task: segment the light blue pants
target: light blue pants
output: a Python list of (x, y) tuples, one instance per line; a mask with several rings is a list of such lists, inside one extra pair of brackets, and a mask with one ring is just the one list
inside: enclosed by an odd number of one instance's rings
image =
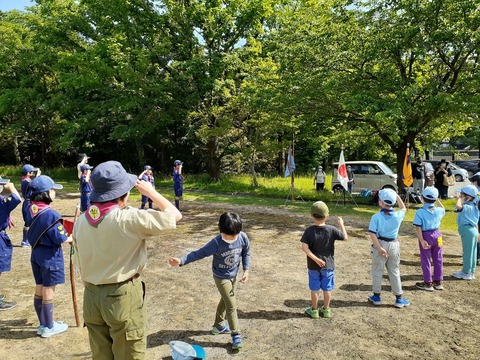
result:
[(458, 230), (461, 237), (463, 254), (463, 273), (475, 273), (476, 269), (477, 250), (478, 232), (477, 228), (473, 226), (458, 225)]

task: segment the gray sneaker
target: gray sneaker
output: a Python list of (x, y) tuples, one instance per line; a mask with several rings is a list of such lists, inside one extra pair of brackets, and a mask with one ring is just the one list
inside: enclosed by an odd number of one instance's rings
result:
[(0, 310), (8, 310), (13, 308), (17, 305), (16, 304), (15, 302), (11, 302), (5, 301), (3, 300), (4, 299), (0, 300)]

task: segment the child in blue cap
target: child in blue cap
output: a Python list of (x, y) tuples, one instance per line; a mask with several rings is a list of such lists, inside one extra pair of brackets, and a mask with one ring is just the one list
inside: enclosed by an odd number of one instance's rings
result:
[(182, 172), (183, 164), (184, 163), (179, 160), (175, 160), (174, 162), (173, 175), (174, 186), (175, 200), (175, 205), (180, 211), (180, 199), (182, 198), (183, 194), (183, 177)]
[[(138, 177), (139, 180), (142, 180), (148, 183), (154, 188), (155, 188), (155, 182), (152, 170), (152, 167), (148, 165), (144, 166), (144, 170)], [(153, 208), (153, 200), (142, 194), (141, 199), (141, 209), (145, 209), (145, 207), (147, 203), (148, 202), (150, 210), (151, 209)]]
[[(475, 200), (478, 209), (480, 210), (480, 172), (476, 172), (473, 176), (469, 178), (469, 180), (477, 189), (478, 194)], [(477, 244), (477, 266), (479, 266), (480, 264), (480, 238)], [(480, 220), (479, 218), (478, 228), (480, 231)]]
[[(10, 218), (11, 213), (21, 202), (20, 196), (14, 185), (10, 182), (0, 181), (0, 194), (3, 186), (11, 194), (7, 196), (0, 196), (0, 275), (4, 272), (9, 272), (11, 269), (11, 265), (13, 249), (10, 239), (6, 231), (11, 225)], [(5, 296), (0, 293), (0, 310), (7, 310), (15, 307), (17, 303), (13, 302), (5, 301)]]
[[(372, 243), (371, 255), (372, 257), (372, 287), (373, 293), (367, 300), (375, 305), (381, 305), (381, 288), (383, 273), (386, 267), (388, 274), (391, 286), (392, 293), (396, 296), (395, 307), (400, 308), (406, 307), (410, 305), (409, 301), (403, 297), (403, 293), (400, 275), (400, 245), (398, 239), (398, 234), (400, 226), (406, 215), (406, 208), (404, 203), (394, 190), (386, 188), (379, 191), (379, 202), (380, 212), (372, 216), (369, 227), (369, 231)], [(398, 202), (399, 210), (394, 212), (393, 206)]]
[(30, 198), (31, 192), (29, 188), (30, 183), (35, 177), (40, 175), (41, 173), (39, 169), (29, 164), (25, 164), (22, 168), (21, 189), (21, 194), (24, 200), (22, 206), (22, 214), (24, 222), (23, 233), (23, 237), (21, 243), (21, 247), (25, 248), (30, 247), (30, 245), (26, 236), (31, 219), (30, 210)]
[(48, 176), (42, 175), (33, 179), (30, 184), (31, 194), (31, 202), (30, 211), (32, 218), (27, 237), (32, 247), (31, 264), (36, 286), (34, 298), (34, 305), (40, 324), (37, 330), (37, 335), (46, 338), (67, 331), (68, 325), (62, 322), (58, 322), (53, 320), (55, 286), (65, 282), (64, 263), (63, 252), (61, 246), (64, 242), (72, 242), (62, 224), (62, 216), (50, 207), (55, 198), (55, 190), (62, 189), (62, 185), (56, 183)]
[[(445, 209), (439, 198), (439, 192), (435, 187), (431, 186), (423, 189), (422, 196), (424, 205), (416, 211), (413, 224), (416, 228), (416, 232), (419, 243), (421, 265), (423, 276), (423, 282), (416, 283), (416, 287), (425, 291), (444, 290), (442, 283), (443, 279), (443, 252), (442, 235), (439, 229), (441, 221), (445, 214)], [(433, 280), (432, 277), (432, 264), (433, 266)], [(439, 205), (436, 208), (435, 204)]]
[(476, 186), (472, 185), (468, 185), (460, 189), (460, 193), (455, 195), (457, 201), (455, 208), (458, 213), (457, 219), (458, 231), (461, 237), (463, 254), (463, 267), (460, 271), (453, 273), (453, 276), (459, 279), (467, 280), (471, 280), (475, 279), (477, 252), (477, 244), (479, 232), (478, 230), (479, 214), (479, 210), (475, 201), (475, 200), (478, 195), (478, 190)]
[(92, 184), (90, 180), (91, 173), (91, 169), (93, 169), (93, 167), (87, 164), (82, 164), (80, 167), (81, 172), (80, 179), (80, 194), (81, 192), (80, 201), (80, 208), (81, 212), (85, 212), (90, 204), (90, 195), (93, 189)]

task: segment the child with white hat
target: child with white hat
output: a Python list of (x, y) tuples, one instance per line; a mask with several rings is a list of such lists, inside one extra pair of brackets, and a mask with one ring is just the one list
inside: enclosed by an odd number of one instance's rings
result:
[[(443, 278), (443, 258), (442, 235), (439, 229), (441, 221), (445, 214), (445, 209), (439, 198), (439, 192), (435, 187), (431, 186), (423, 189), (422, 196), (424, 205), (416, 211), (413, 224), (416, 228), (416, 232), (419, 243), (421, 265), (423, 274), (423, 282), (416, 283), (417, 288), (428, 291), (440, 290), (444, 289), (442, 284)], [(432, 264), (433, 266), (433, 280), (432, 277)]]
[[(372, 243), (372, 287), (373, 293), (367, 300), (375, 305), (381, 305), (381, 288), (383, 273), (386, 267), (391, 285), (392, 293), (396, 296), (395, 307), (400, 308), (406, 307), (410, 305), (409, 301), (403, 297), (403, 293), (399, 269), (400, 263), (400, 245), (398, 239), (398, 234), (400, 226), (406, 215), (406, 208), (404, 203), (394, 190), (386, 188), (379, 191), (379, 202), (380, 212), (372, 216), (369, 227), (369, 231)], [(398, 202), (399, 210), (394, 212), (393, 206)]]

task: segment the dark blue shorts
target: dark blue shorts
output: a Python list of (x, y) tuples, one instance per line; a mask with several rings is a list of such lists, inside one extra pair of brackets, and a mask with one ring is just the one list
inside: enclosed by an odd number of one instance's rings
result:
[(11, 270), (11, 263), (12, 259), (13, 247), (9, 237), (6, 232), (0, 232), (0, 273), (2, 272), (6, 272)]
[(318, 290), (326, 291), (330, 291), (334, 289), (334, 270), (308, 270), (309, 280), (309, 289), (312, 291), (320, 291)]
[(31, 262), (32, 270), (35, 280), (35, 284), (47, 287), (65, 283), (64, 262), (62, 248), (60, 247), (50, 247), (37, 245), (31, 255)]
[(174, 189), (175, 195), (176, 197), (180, 197), (183, 196), (183, 186), (184, 185), (175, 183), (174, 185)]

